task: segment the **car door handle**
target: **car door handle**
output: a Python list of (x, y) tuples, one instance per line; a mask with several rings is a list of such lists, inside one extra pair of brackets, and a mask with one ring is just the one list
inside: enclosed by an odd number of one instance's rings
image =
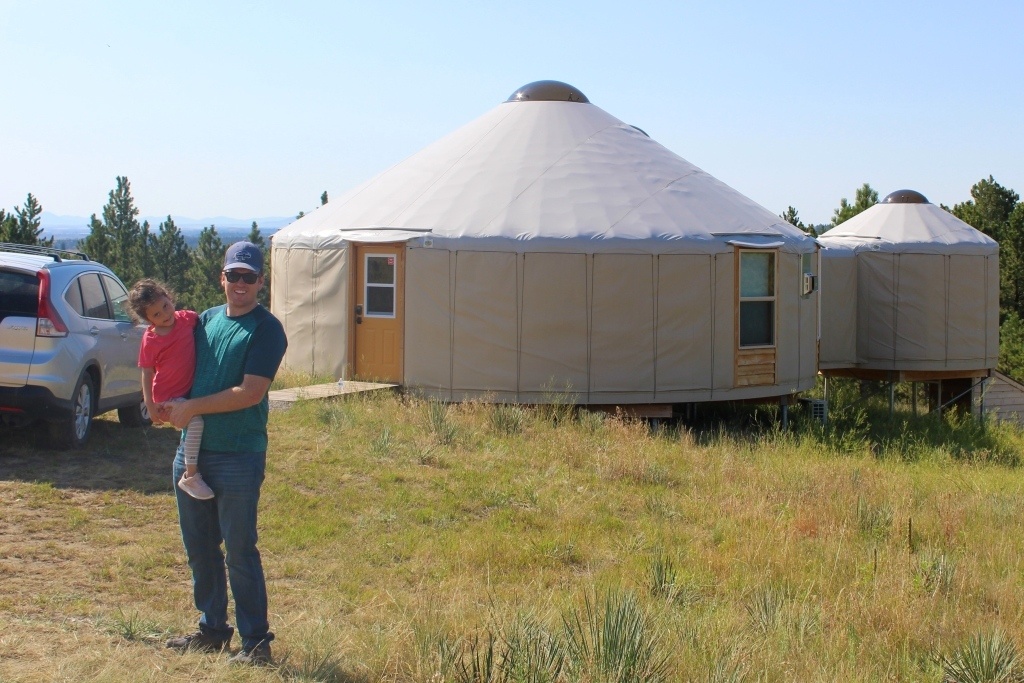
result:
[(122, 339), (123, 340), (127, 341), (129, 337), (129, 335), (125, 332), (121, 332), (120, 335)]
[(93, 326), (89, 331), (90, 335), (95, 336), (93, 337), (99, 336), (99, 330), (97, 327)]

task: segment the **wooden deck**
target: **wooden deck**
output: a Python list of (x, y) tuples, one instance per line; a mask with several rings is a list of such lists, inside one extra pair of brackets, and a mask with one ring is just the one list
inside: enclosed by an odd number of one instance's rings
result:
[(271, 410), (288, 410), (296, 401), (315, 400), (361, 393), (396, 389), (397, 384), (365, 382), (346, 380), (343, 384), (335, 383), (324, 384), (270, 391), (268, 395)]

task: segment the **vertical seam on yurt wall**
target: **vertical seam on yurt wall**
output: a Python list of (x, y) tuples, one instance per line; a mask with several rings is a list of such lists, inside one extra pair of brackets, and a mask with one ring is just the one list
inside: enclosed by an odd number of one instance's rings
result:
[(944, 324), (944, 354), (943, 363), (944, 367), (949, 367), (950, 354), (949, 343), (950, 307), (950, 296), (951, 262), (952, 255), (944, 255), (943, 259), (944, 271)]
[(892, 327), (893, 331), (892, 335), (891, 344), (892, 353), (890, 361), (890, 369), (895, 369), (897, 365), (898, 335), (899, 334), (898, 325), (898, 312), (900, 305), (900, 278), (901, 254), (895, 254), (892, 263), (893, 293), (892, 320)]
[[(797, 368), (796, 385), (798, 386), (803, 376), (803, 372), (804, 351), (802, 345), (803, 338), (802, 327), (803, 309), (806, 298), (802, 296), (796, 296), (797, 306)], [(802, 293), (803, 273), (803, 255), (798, 253), (795, 257), (797, 261), (797, 291)], [(777, 352), (776, 371), (776, 384), (779, 385), (778, 358)], [(780, 251), (779, 258), (783, 258), (784, 254)], [(781, 298), (777, 294), (777, 299)]]
[(516, 325), (516, 387), (515, 394), (517, 403), (520, 399), (521, 387), (522, 336), (523, 332), (523, 317), (524, 297), (523, 290), (525, 286), (525, 265), (526, 253), (516, 255)]
[[(458, 251), (453, 252), (449, 251), (449, 308), (450, 312), (449, 323), (449, 380), (448, 384), (449, 400), (454, 396), (454, 372), (455, 340), (454, 336), (455, 322), (457, 314), (455, 293), (457, 288), (459, 253)], [(452, 265), (452, 256), (454, 253), (454, 265)]]
[(709, 255), (710, 261), (709, 273), (710, 285), (710, 294), (709, 309), (711, 312), (711, 338), (712, 348), (711, 361), (710, 400), (715, 400), (716, 388), (717, 344), (717, 270), (719, 254)]
[(319, 292), (318, 282), (319, 278), (318, 259), (320, 253), (318, 249), (314, 249), (312, 255), (312, 287), (311, 324), (310, 337), (312, 341), (311, 346), (311, 367), (314, 378), (316, 376), (317, 368), (317, 307)]
[[(271, 292), (278, 292), (278, 300), (282, 301), (282, 310), (275, 314), (283, 324), (285, 330), (289, 329), (288, 325), (289, 315), (290, 299), (289, 290), (286, 282), (287, 278), (282, 278), (281, 282), (285, 286), (280, 289), (275, 289)], [(281, 263), (278, 267), (281, 269), (277, 272), (284, 273), (289, 273), (289, 268), (285, 262), (290, 254), (290, 250), (283, 251), (280, 259)], [(271, 256), (273, 262), (274, 251), (272, 247)]]
[(650, 270), (651, 274), (651, 282), (653, 295), (652, 300), (652, 362), (653, 366), (652, 371), (653, 379), (651, 391), (651, 400), (654, 401), (657, 395), (658, 379), (658, 299), (659, 293), (658, 280), (660, 257), (656, 257), (652, 253)]
[(586, 363), (587, 370), (586, 374), (587, 380), (586, 390), (587, 402), (589, 404), (592, 384), (592, 357), (593, 315), (592, 309), (593, 305), (593, 288), (594, 264), (595, 254), (591, 253), (586, 261), (585, 279), (587, 324)]
[(656, 399), (659, 387), (658, 378), (659, 361), (658, 350), (659, 321), (660, 301), (660, 289), (659, 285), (660, 269), (660, 262), (661, 254), (654, 255), (653, 280), (652, 284), (654, 292), (653, 300), (654, 304), (653, 311), (654, 324), (653, 334), (654, 354), (653, 358), (654, 366), (654, 376), (652, 396)]
[[(985, 275), (983, 297), (983, 304), (985, 313), (984, 322), (985, 331), (984, 334), (984, 353), (985, 365), (988, 366), (990, 361), (989, 354), (989, 332), (990, 324), (989, 319), (991, 312), (988, 299), (990, 286), (991, 270), (990, 266), (992, 258), (991, 256), (985, 256)], [(996, 362), (998, 363), (998, 351)]]

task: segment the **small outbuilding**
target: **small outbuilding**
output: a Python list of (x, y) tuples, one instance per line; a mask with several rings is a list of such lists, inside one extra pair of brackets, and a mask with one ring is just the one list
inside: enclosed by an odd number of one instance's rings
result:
[(822, 267), (822, 330), (819, 362), (822, 374), (892, 381), (924, 381), (987, 376), (998, 363), (999, 290), (998, 243), (911, 189), (890, 193), (884, 200), (820, 236)]
[(734, 399), (773, 399), (811, 388), (817, 374), (817, 243), (798, 229), (593, 104), (577, 88), (555, 81), (540, 81), (516, 90), (505, 103), (277, 233), (272, 239), (272, 307), (289, 334), (286, 366), (310, 372), (389, 381), (440, 399), (538, 403), (572, 397), (582, 404), (663, 404)]

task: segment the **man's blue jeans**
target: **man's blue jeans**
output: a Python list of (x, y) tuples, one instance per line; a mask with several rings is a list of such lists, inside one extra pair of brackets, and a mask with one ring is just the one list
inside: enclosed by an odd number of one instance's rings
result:
[(229, 453), (201, 450), (199, 458), (199, 472), (216, 495), (212, 500), (196, 500), (177, 487), (185, 468), (183, 446), (179, 446), (173, 465), (173, 479), (182, 537), (193, 578), (195, 607), (201, 612), (200, 629), (229, 641), (233, 632), (227, 613), (227, 585), (229, 580), (235, 603), (235, 614), (244, 649), (274, 639), (269, 631), (266, 584), (257, 543), (257, 512), (261, 485), (264, 479), (266, 452)]

